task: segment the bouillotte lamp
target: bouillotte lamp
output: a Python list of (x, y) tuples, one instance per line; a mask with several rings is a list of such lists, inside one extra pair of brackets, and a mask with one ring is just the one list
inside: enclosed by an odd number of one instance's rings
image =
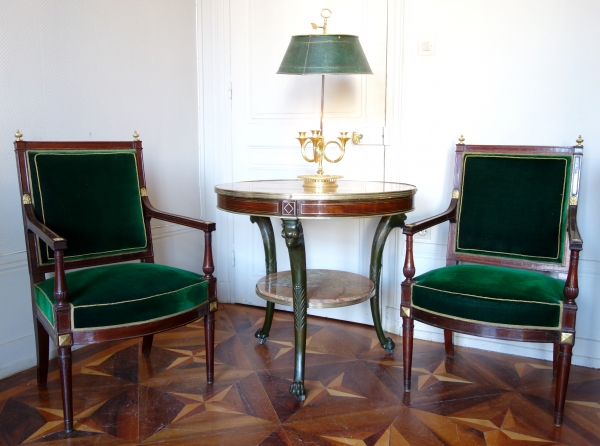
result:
[[(323, 169), (323, 157), (327, 162), (336, 163), (342, 159), (345, 153), (345, 145), (349, 139), (348, 132), (340, 132), (339, 141), (332, 140), (326, 142), (323, 136), (323, 122), (325, 74), (373, 74), (360, 43), (358, 36), (341, 34), (327, 34), (327, 20), (331, 15), (331, 11), (323, 8), (321, 15), (324, 19), (324, 24), (321, 28), (312, 22), (313, 29), (323, 28), (323, 35), (302, 35), (292, 36), (291, 40), (277, 73), (282, 74), (307, 75), (322, 74), (321, 94), (320, 130), (311, 130), (311, 136), (306, 137), (306, 132), (299, 132), (298, 139), (300, 143), (303, 157), (306, 161), (318, 163), (317, 175), (302, 175), (297, 178), (304, 178), (304, 188), (326, 191), (337, 189), (336, 180), (343, 177), (339, 175), (325, 175)], [(326, 153), (326, 148), (330, 145), (336, 145), (340, 151), (340, 155), (334, 159), (329, 158)], [(306, 147), (312, 143), (313, 151), (312, 158), (306, 154)], [(360, 135), (352, 138), (355, 144), (360, 141)]]

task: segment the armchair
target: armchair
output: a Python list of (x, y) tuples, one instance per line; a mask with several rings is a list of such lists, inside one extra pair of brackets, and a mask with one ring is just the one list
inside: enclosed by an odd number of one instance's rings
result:
[[(439, 215), (405, 226), (402, 231), (406, 236), (405, 279), (401, 287), (401, 312), (403, 330), (404, 392), (410, 392), (414, 320), (444, 329), (446, 356), (453, 357), (453, 332), (506, 340), (554, 344), (554, 370), (556, 386), (554, 425), (561, 426), (575, 334), (576, 298), (578, 294), (578, 259), (583, 243), (577, 227), (577, 207), (583, 146), (581, 137), (575, 147), (493, 146), (457, 144), (454, 174), (454, 189), (448, 210)], [(446, 221), (450, 223), (446, 266), (414, 277), (413, 234)], [(566, 282), (542, 272), (567, 273)]]
[[(211, 233), (216, 229), (215, 223), (164, 213), (154, 208), (149, 201), (144, 178), (141, 141), (123, 142), (36, 142), (22, 141), (18, 133), (15, 144), (30, 279), (37, 352), (37, 380), (40, 385), (46, 384), (48, 372), (49, 336), (57, 344), (62, 394), (65, 431), (73, 431), (73, 413), (71, 351), (73, 346), (143, 336), (142, 353), (146, 358), (150, 353), (154, 334), (190, 323), (204, 316), (207, 383), (213, 383), (214, 367), (214, 313), (217, 308), (216, 284), (211, 245)], [(204, 231), (204, 248), (203, 275), (167, 266), (154, 264), (154, 258), (150, 222), (153, 217)], [(54, 277), (46, 279), (46, 274), (54, 272)]]

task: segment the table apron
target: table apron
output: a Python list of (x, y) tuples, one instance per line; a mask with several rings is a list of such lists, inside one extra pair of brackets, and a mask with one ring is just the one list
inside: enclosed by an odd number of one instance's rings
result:
[(376, 199), (316, 200), (276, 200), (235, 197), (218, 194), (217, 203), (217, 208), (225, 211), (249, 215), (289, 218), (295, 218), (364, 217), (374, 217), (409, 212), (414, 209), (414, 196), (389, 197)]

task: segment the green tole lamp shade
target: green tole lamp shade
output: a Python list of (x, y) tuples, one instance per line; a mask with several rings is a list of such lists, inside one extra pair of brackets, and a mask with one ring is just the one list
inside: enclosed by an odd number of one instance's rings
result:
[(357, 36), (348, 35), (324, 34), (326, 35), (300, 35), (292, 37), (277, 74), (293, 74), (297, 75), (320, 74), (373, 74)]

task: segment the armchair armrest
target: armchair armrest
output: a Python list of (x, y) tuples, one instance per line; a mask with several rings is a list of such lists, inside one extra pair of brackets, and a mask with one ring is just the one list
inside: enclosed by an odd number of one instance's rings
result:
[(216, 280), (212, 274), (214, 271), (214, 263), (212, 251), (212, 231), (216, 230), (216, 224), (213, 222), (199, 220), (191, 218), (163, 212), (153, 207), (147, 196), (143, 196), (142, 201), (146, 215), (151, 218), (155, 218), (177, 224), (197, 229), (204, 231), (205, 245), (203, 269), (205, 279), (211, 282), (209, 295), (216, 296)]
[(216, 224), (213, 222), (205, 221), (177, 215), (164, 212), (157, 209), (152, 205), (147, 197), (142, 197), (142, 201), (147, 214), (149, 217), (197, 229), (201, 230), (205, 232), (210, 232), (216, 230)]
[(568, 228), (567, 228), (569, 239), (569, 246), (570, 250), (575, 251), (581, 251), (583, 248), (583, 242), (579, 233), (577, 222), (577, 206), (569, 206), (568, 213)]
[(26, 221), (27, 229), (33, 232), (53, 250), (56, 251), (61, 251), (67, 249), (67, 241), (37, 219), (32, 206), (28, 204), (29, 205), (25, 205)]
[(405, 225), (403, 229), (403, 234), (408, 235), (414, 235), (414, 234), (439, 224), (443, 222), (448, 220), (452, 221), (456, 218), (457, 199), (452, 199), (450, 204), (447, 210), (440, 214), (414, 223)]

